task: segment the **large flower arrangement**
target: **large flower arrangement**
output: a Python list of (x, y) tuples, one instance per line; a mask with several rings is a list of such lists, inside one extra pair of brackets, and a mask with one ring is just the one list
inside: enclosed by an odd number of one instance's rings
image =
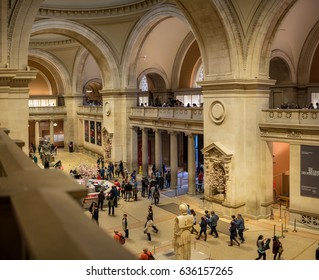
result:
[(87, 180), (91, 178), (96, 178), (98, 175), (98, 170), (97, 166), (92, 165), (94, 164), (81, 163), (76, 169), (76, 171), (82, 178)]

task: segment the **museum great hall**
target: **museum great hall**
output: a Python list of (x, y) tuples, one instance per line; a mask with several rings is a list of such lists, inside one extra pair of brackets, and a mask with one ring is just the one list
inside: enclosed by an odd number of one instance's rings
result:
[[(77, 202), (87, 194), (73, 179), (59, 170), (42, 170), (29, 159), (28, 154), (31, 142), (37, 147), (45, 140), (67, 151), (71, 142), (76, 153), (96, 159), (102, 154), (106, 162), (118, 163), (121, 159), (129, 171), (137, 170), (140, 175), (146, 175), (153, 164), (160, 169), (164, 163), (171, 171), (171, 189), (179, 188), (181, 171), (187, 173), (187, 198), (196, 197), (196, 168), (203, 164), (205, 189), (201, 202), (203, 209), (214, 210), (222, 217), (228, 218), (234, 213), (240, 213), (252, 220), (268, 219), (272, 214), (274, 201), (281, 200), (286, 202), (288, 217), (287, 224), (292, 225), (297, 220), (302, 228), (319, 230), (319, 122), (319, 2), (315, 0), (195, 0), (76, 0), (9, 0), (0, 2), (0, 175), (1, 227), (9, 230), (0, 232), (0, 259), (30, 258), (35, 259), (118, 259), (135, 258), (123, 248), (119, 250), (81, 213)], [(85, 236), (94, 235), (90, 244), (84, 244)], [(101, 244), (110, 251), (98, 249)], [(57, 243), (64, 243), (63, 251)]]

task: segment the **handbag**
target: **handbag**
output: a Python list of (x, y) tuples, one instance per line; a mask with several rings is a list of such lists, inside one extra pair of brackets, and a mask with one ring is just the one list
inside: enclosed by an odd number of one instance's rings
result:
[(284, 250), (282, 246), (280, 248), (279, 246), (278, 253), (281, 254)]

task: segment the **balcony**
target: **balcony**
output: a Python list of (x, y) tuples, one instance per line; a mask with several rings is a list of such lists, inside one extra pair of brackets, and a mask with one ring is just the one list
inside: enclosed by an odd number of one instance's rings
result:
[(171, 130), (183, 132), (186, 130), (190, 132), (202, 134), (203, 132), (203, 108), (175, 107), (132, 107), (131, 112), (129, 117), (131, 122), (131, 126), (155, 128), (166, 130)]
[(8, 131), (0, 128), (0, 221), (1, 225), (0, 240), (0, 259), (10, 260), (25, 259), (52, 260), (85, 260), (108, 259), (112, 260), (137, 259), (132, 254), (116, 242), (99, 227), (83, 214), (83, 210), (80, 205), (80, 199), (87, 195), (87, 190), (82, 187), (73, 179), (61, 170), (53, 169), (41, 169), (29, 158), (22, 151), (7, 135)]
[(268, 110), (262, 110), (262, 120), (259, 124), (260, 129), (261, 133), (261, 137), (266, 140), (276, 141), (293, 142), (308, 142), (319, 141), (319, 110), (313, 110), (303, 109), (299, 110), (291, 109), (270, 109)]
[(79, 106), (77, 110), (77, 114), (79, 115), (96, 116), (102, 117), (103, 115), (103, 106)]
[(30, 120), (34, 119), (38, 119), (39, 117), (48, 118), (63, 118), (67, 113), (66, 107), (64, 106), (48, 106), (44, 107), (29, 107), (29, 118)]

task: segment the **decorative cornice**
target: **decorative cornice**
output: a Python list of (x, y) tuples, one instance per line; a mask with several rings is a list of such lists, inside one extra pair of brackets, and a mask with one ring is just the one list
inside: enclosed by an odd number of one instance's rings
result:
[(42, 42), (44, 41), (38, 42), (30, 42), (29, 46), (34, 48), (39, 47), (56, 46), (68, 45), (72, 44), (76, 44), (78, 42), (72, 39), (65, 39), (67, 40), (52, 41), (48, 41)]
[(44, 8), (40, 8), (38, 14), (39, 17), (45, 17), (66, 18), (95, 18), (104, 17), (102, 18), (111, 17), (122, 16), (130, 14), (133, 14), (145, 11), (156, 5), (163, 3), (166, 0), (146, 0), (136, 3), (114, 7), (107, 8), (91, 9), (62, 9)]

